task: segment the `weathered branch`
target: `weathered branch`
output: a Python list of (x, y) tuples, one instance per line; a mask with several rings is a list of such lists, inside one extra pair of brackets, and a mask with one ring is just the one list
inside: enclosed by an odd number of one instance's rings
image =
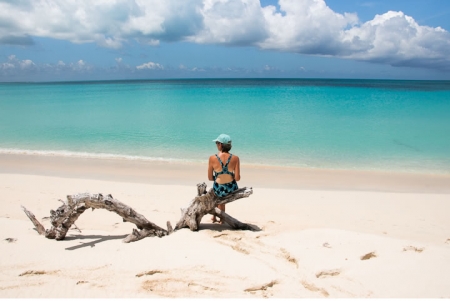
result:
[(187, 208), (181, 209), (181, 217), (175, 227), (175, 231), (185, 227), (187, 227), (192, 231), (197, 231), (200, 223), (203, 216), (207, 214), (215, 214), (222, 218), (222, 220), (235, 229), (248, 230), (253, 230), (249, 225), (240, 222), (217, 208), (216, 205), (229, 203), (241, 198), (249, 197), (253, 192), (252, 188), (243, 187), (237, 190), (225, 197), (221, 198), (215, 195), (213, 189), (211, 189), (207, 192), (207, 185), (203, 183), (201, 184), (197, 184), (198, 195), (190, 202)]
[(252, 227), (247, 224), (241, 222), (227, 214), (223, 211), (218, 208), (214, 208), (215, 214), (223, 221), (232, 227), (232, 228), (242, 230), (254, 230)]
[(24, 206), (21, 206), (25, 213), (29, 218), (32, 222), (36, 228), (37, 232), (41, 235), (45, 235), (46, 230), (45, 229), (36, 218), (34, 214), (26, 209)]
[(22, 206), (24, 211), (38, 230), (39, 234), (44, 235), (50, 239), (60, 240), (64, 239), (69, 229), (83, 212), (87, 209), (105, 209), (116, 213), (123, 218), (124, 222), (130, 222), (135, 224), (141, 231), (133, 230), (133, 233), (125, 238), (123, 242), (129, 242), (136, 241), (149, 236), (156, 236), (161, 237), (169, 234), (173, 229), (168, 221), (169, 230), (166, 230), (149, 221), (143, 216), (130, 207), (113, 198), (112, 195), (103, 196), (102, 194), (97, 194), (81, 193), (83, 194), (67, 195), (67, 202), (63, 202), (62, 206), (55, 210), (50, 211), (51, 214), (50, 219), (52, 227), (46, 230), (37, 220), (32, 213)]
[(239, 221), (217, 208), (217, 205), (229, 203), (241, 198), (249, 197), (253, 192), (252, 188), (242, 188), (237, 190), (226, 197), (220, 198), (214, 194), (213, 189), (207, 190), (207, 185), (204, 183), (196, 185), (198, 194), (189, 204), (187, 208), (181, 209), (182, 215), (174, 230), (168, 221), (166, 230), (149, 221), (143, 216), (130, 207), (109, 195), (83, 193), (67, 196), (67, 201), (60, 200), (63, 204), (55, 210), (50, 211), (50, 221), (52, 225), (50, 229), (45, 229), (41, 223), (37, 220), (33, 213), (22, 206), (22, 208), (36, 228), (39, 234), (51, 239), (62, 240), (66, 237), (68, 231), (82, 213), (89, 208), (93, 209), (105, 209), (115, 213), (122, 217), (123, 221), (135, 224), (139, 230), (133, 229), (132, 233), (122, 241), (127, 243), (137, 241), (147, 237), (151, 237), (155, 236), (160, 237), (166, 236), (177, 230), (188, 226), (193, 231), (198, 230), (199, 225), (203, 216), (207, 214), (213, 214), (218, 216), (226, 223), (234, 229), (247, 230), (253, 230), (253, 227)]

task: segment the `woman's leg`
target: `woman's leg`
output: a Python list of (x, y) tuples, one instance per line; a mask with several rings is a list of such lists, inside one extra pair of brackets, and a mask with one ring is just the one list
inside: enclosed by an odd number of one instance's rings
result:
[[(216, 206), (219, 208), (217, 209), (219, 209), (224, 212), (225, 212), (225, 204), (220, 204)], [(223, 224), (223, 222), (224, 221), (220, 220), (220, 224)]]
[[(218, 208), (223, 211), (225, 212), (225, 204), (220, 204), (216, 206), (218, 207), (216, 208)], [(219, 221), (216, 219), (216, 215), (213, 215), (211, 219), (213, 223), (215, 223)], [(222, 220), (221, 222), (220, 220), (220, 224), (223, 224)]]

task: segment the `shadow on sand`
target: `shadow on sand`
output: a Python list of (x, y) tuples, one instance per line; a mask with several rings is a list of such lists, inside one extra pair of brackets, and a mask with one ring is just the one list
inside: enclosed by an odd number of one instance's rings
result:
[(74, 246), (66, 248), (66, 250), (74, 250), (86, 247), (95, 247), (96, 244), (106, 241), (123, 239), (128, 236), (128, 234), (126, 235), (117, 235), (113, 236), (109, 235), (75, 235), (68, 237), (67, 237), (63, 240), (68, 241), (74, 240), (91, 239), (98, 239), (96, 240), (84, 243), (82, 243), (79, 245)]
[[(204, 230), (210, 230), (220, 232), (227, 230), (242, 231), (244, 230), (238, 230), (234, 229), (228, 225), (227, 224), (211, 223), (205, 224), (201, 223), (199, 226), (199, 231)], [(252, 229), (251, 231), (258, 232), (263, 230), (257, 226), (253, 224), (247, 223)]]

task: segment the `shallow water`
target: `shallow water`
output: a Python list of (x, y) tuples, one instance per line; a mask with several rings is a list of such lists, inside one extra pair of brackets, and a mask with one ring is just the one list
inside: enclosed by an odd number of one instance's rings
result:
[(240, 155), (242, 163), (320, 168), (406, 171), (440, 173), (450, 173), (450, 81), (321, 80), (287, 79), (196, 79), (188, 80), (81, 82), (59, 83), (0, 83), (0, 152), (19, 153), (35, 153), (80, 156), (119, 157), (131, 159), (205, 162), (216, 150), (213, 140), (221, 133), (228, 133), (233, 139), (232, 153)]

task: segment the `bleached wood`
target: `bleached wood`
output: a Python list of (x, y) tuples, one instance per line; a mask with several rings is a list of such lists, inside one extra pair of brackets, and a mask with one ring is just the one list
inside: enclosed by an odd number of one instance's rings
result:
[[(83, 194), (67, 195), (67, 201), (57, 209), (50, 211), (50, 219), (52, 228), (45, 230), (32, 213), (24, 207), (22, 207), (24, 211), (38, 230), (41, 235), (44, 234), (47, 238), (52, 239), (60, 240), (64, 239), (69, 229), (83, 212), (87, 209), (104, 209), (116, 213), (123, 218), (123, 222), (130, 222), (136, 225), (141, 231), (133, 230), (133, 233), (124, 239), (124, 242), (129, 242), (136, 241), (149, 236), (156, 236), (161, 237), (169, 234), (169, 231), (162, 228), (149, 221), (143, 216), (130, 207), (109, 195), (82, 193)], [(171, 226), (168, 221), (169, 230), (171, 230)]]
[(54, 210), (50, 211), (50, 220), (52, 227), (46, 230), (36, 218), (33, 213), (22, 206), (22, 208), (31, 221), (35, 226), (39, 234), (51, 239), (62, 240), (66, 237), (68, 231), (82, 213), (89, 208), (93, 209), (105, 209), (115, 213), (122, 217), (123, 221), (135, 224), (139, 230), (133, 229), (132, 233), (122, 241), (127, 243), (137, 241), (147, 237), (151, 237), (155, 236), (160, 237), (166, 236), (177, 230), (186, 227), (193, 231), (198, 230), (202, 217), (207, 214), (213, 214), (218, 216), (226, 223), (234, 229), (247, 230), (253, 230), (253, 227), (239, 221), (217, 208), (218, 204), (226, 204), (241, 198), (249, 197), (253, 192), (252, 188), (242, 188), (237, 190), (226, 197), (220, 198), (214, 194), (213, 189), (207, 190), (207, 185), (204, 183), (197, 185), (197, 195), (189, 204), (187, 208), (181, 209), (182, 215), (174, 230), (169, 222), (167, 222), (167, 230), (160, 227), (146, 219), (146, 218), (127, 205), (113, 198), (110, 194), (106, 196), (99, 194), (82, 193), (80, 194), (68, 195), (66, 201), (59, 200), (64, 204)]
[(21, 206), (26, 215), (27, 215), (32, 222), (36, 228), (37, 232), (41, 235), (45, 235), (45, 229), (36, 218), (34, 214), (28, 210), (23, 206)]
[(187, 227), (192, 231), (197, 231), (201, 220), (204, 215), (209, 214), (217, 215), (223, 219), (220, 219), (229, 225), (234, 229), (251, 230), (253, 228), (246, 224), (240, 222), (224, 212), (215, 207), (220, 204), (226, 204), (241, 198), (249, 197), (253, 192), (252, 188), (243, 187), (237, 190), (225, 197), (221, 198), (215, 195), (213, 189), (207, 190), (207, 186), (205, 183), (197, 184), (198, 195), (189, 203), (187, 208), (181, 208), (181, 217), (175, 227), (174, 231)]

